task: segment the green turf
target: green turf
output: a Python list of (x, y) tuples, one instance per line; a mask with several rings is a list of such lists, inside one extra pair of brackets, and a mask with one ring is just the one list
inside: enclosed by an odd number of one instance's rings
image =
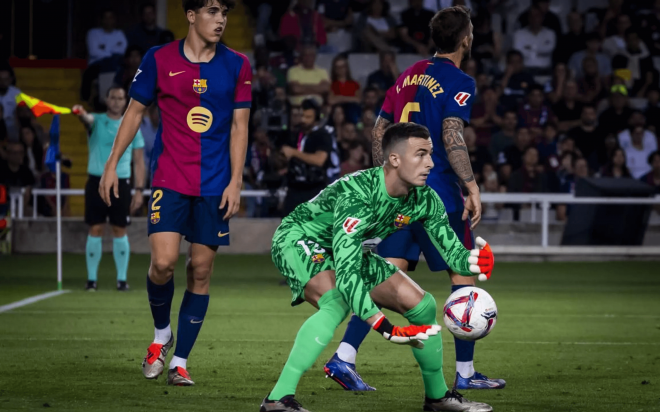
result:
[[(84, 256), (68, 255), (64, 258), (65, 286), (73, 292), (0, 314), (0, 410), (50, 409), (85, 411), (255, 411), (274, 383), (289, 352), (297, 329), (312, 311), (311, 306), (289, 307), (290, 291), (278, 285), (279, 278), (268, 256), (229, 256), (217, 258), (209, 312), (188, 366), (197, 385), (188, 389), (167, 387), (163, 379), (148, 381), (141, 376), (140, 363), (154, 335), (144, 286), (148, 256), (132, 256), (129, 279), (132, 289), (129, 293), (114, 292), (114, 266), (111, 255), (103, 255), (98, 293), (83, 293), (85, 274)], [(500, 318), (492, 334), (477, 344), (476, 364), (479, 371), (508, 381), (507, 389), (499, 391), (465, 391), (468, 398), (491, 403), (496, 411), (660, 411), (660, 282), (657, 262), (609, 263), (498, 264), (493, 279), (485, 285), (498, 304)], [(409, 349), (394, 345), (371, 333), (359, 353), (357, 370), (379, 391), (366, 394), (345, 392), (335, 383), (323, 377), (322, 362), (330, 357), (344, 330), (342, 325), (331, 345), (302, 380), (297, 398), (311, 411), (420, 411), (423, 395), (420, 374)], [(0, 257), (0, 305), (55, 289), (55, 258), (51, 255)], [(431, 274), (425, 267), (412, 275), (442, 303), (450, 289), (445, 274)], [(446, 377), (453, 382), (454, 350), (451, 335), (444, 330)], [(173, 308), (178, 308), (184, 283), (181, 259), (176, 278), (177, 291)], [(404, 323), (399, 315), (393, 315), (394, 322)]]

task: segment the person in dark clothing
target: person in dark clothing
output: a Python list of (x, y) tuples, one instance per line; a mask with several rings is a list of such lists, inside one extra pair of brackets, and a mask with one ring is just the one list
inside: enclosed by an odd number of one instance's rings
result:
[[(528, 128), (522, 127), (517, 130), (515, 144), (509, 146), (502, 151), (499, 155), (497, 161), (498, 164), (507, 164), (511, 166), (511, 171), (514, 172), (518, 170), (523, 164), (522, 156), (525, 151), (532, 143), (531, 136)], [(537, 156), (538, 158), (538, 151)]]
[(388, 89), (394, 85), (399, 73), (396, 63), (396, 55), (392, 52), (381, 52), (379, 56), (380, 65), (380, 69), (370, 74), (367, 79), (367, 87), (372, 87), (377, 89), (382, 98), (384, 96)]
[(429, 57), (432, 46), (429, 23), (434, 16), (433, 12), (423, 8), (424, 0), (409, 0), (410, 7), (401, 13), (401, 24), (398, 29), (399, 36), (403, 44), (403, 51), (407, 53), (417, 53), (423, 57)]
[(576, 146), (584, 158), (590, 162), (593, 169), (597, 169), (597, 159), (592, 159), (592, 155), (604, 145), (605, 135), (602, 130), (596, 127), (596, 111), (594, 107), (590, 105), (585, 105), (582, 109), (580, 120), (580, 125), (566, 132), (575, 142)]
[(475, 178), (478, 182), (481, 180), (482, 172), (484, 165), (492, 162), (489, 150), (485, 146), (477, 146), (476, 142), (477, 138), (475, 130), (471, 127), (466, 127), (464, 130), (464, 138), (470, 159)]
[(660, 90), (656, 88), (651, 88), (647, 90), (646, 99), (647, 97), (647, 106), (644, 112), (644, 114), (647, 120), (647, 128), (656, 134), (657, 137), (660, 132), (660, 108), (659, 104), (660, 98)]
[(525, 69), (524, 64), (523, 56), (518, 50), (510, 50), (507, 54), (507, 62), (505, 71), (502, 77), (499, 78), (498, 82), (501, 92), (500, 103), (507, 109), (517, 110), (519, 105), (523, 100), (529, 89), (535, 82), (533, 76)]
[(137, 46), (144, 52), (148, 51), (151, 48), (160, 44), (160, 37), (163, 29), (157, 26), (156, 19), (156, 10), (153, 4), (145, 2), (140, 5), (140, 10), (141, 22), (131, 30), (126, 33), (129, 46)]
[(584, 32), (584, 27), (582, 15), (576, 11), (572, 11), (567, 15), (567, 19), (569, 31), (565, 34), (561, 35), (557, 38), (557, 44), (553, 56), (553, 61), (556, 62), (567, 63), (572, 55), (576, 52), (586, 49), (586, 35)]
[(612, 86), (610, 92), (610, 107), (603, 111), (599, 117), (599, 126), (609, 132), (617, 134), (628, 127), (628, 120), (632, 114), (632, 110), (629, 106), (628, 99), (628, 92), (624, 85), (618, 84)]
[[(655, 188), (656, 195), (660, 194), (660, 151), (656, 151), (650, 154), (648, 158), (648, 163), (652, 168), (652, 170), (642, 177), (640, 180), (646, 183)], [(660, 207), (656, 204), (656, 210), (660, 209)]]
[(558, 16), (549, 10), (550, 0), (532, 0), (531, 6), (519, 16), (518, 21), (521, 27), (525, 27), (529, 25), (529, 14), (531, 9), (535, 7), (539, 9), (542, 12), (543, 16), (542, 26), (547, 28), (555, 32), (556, 38), (560, 38), (562, 34), (562, 28), (560, 20)]
[(287, 177), (288, 181), (288, 190), (284, 205), (284, 214), (287, 215), (294, 210), (296, 206), (313, 198), (327, 185), (327, 172), (330, 162), (330, 154), (333, 146), (332, 137), (325, 127), (319, 125), (321, 110), (313, 99), (305, 99), (302, 104), (301, 130), (297, 138), (296, 147), (285, 145), (280, 149), (289, 161)]

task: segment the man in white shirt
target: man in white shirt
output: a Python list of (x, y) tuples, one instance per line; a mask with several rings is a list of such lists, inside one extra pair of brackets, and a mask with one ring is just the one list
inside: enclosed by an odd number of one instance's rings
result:
[(101, 23), (101, 27), (90, 29), (87, 34), (87, 46), (89, 58), (89, 64), (91, 65), (109, 57), (118, 56), (123, 56), (127, 47), (127, 40), (124, 34), (121, 30), (116, 29), (116, 20), (114, 12), (110, 11), (105, 11), (102, 16)]
[(639, 179), (646, 174), (652, 169), (648, 162), (648, 158), (650, 154), (658, 150), (658, 143), (655, 135), (644, 127), (645, 121), (645, 117), (640, 111), (635, 111), (630, 118), (630, 127), (618, 134), (618, 138), (619, 144), (626, 154), (626, 163), (630, 172), (635, 179)]
[(543, 20), (543, 13), (536, 7), (532, 7), (529, 12), (529, 24), (527, 27), (514, 31), (513, 48), (520, 51), (524, 57), (524, 66), (536, 74), (544, 74), (550, 72), (552, 63), (552, 56), (556, 43), (556, 34), (551, 30), (542, 26)]
[(18, 139), (18, 131), (16, 125), (16, 118), (15, 113), (17, 105), (16, 100), (16, 96), (22, 92), (16, 87), (12, 85), (14, 79), (12, 71), (9, 67), (2, 67), (0, 70), (0, 104), (3, 108), (4, 118), (9, 138), (13, 140)]

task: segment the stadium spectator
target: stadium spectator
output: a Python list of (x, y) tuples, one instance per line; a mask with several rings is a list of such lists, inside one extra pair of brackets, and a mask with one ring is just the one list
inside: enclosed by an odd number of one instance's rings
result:
[(582, 60), (583, 76), (577, 80), (579, 93), (578, 92), (577, 100), (583, 103), (597, 105), (605, 96), (605, 92), (608, 88), (609, 80), (609, 76), (606, 78), (601, 76), (596, 58), (592, 56), (587, 56)]
[(602, 168), (600, 173), (600, 177), (628, 178), (632, 177), (632, 176), (627, 166), (626, 155), (624, 150), (620, 148), (616, 148), (612, 153), (610, 158), (607, 164)]
[[(497, 162), (501, 165), (506, 164), (510, 166), (510, 171), (513, 172), (518, 170), (523, 164), (523, 155), (527, 148), (532, 145), (532, 141), (529, 129), (525, 127), (522, 127), (517, 130), (516, 135), (515, 143), (507, 147), (498, 154)], [(538, 159), (538, 152), (537, 157)]]
[(160, 39), (163, 29), (157, 26), (156, 17), (156, 10), (154, 5), (148, 2), (144, 2), (139, 5), (140, 23), (132, 29), (127, 32), (126, 35), (128, 46), (136, 46), (144, 53), (153, 47), (161, 44)]
[(370, 110), (375, 112), (373, 113), (380, 113), (381, 103), (377, 90), (373, 88), (366, 88), (363, 94), (362, 106), (362, 110)]
[(644, 42), (653, 56), (660, 56), (660, 0), (655, 0), (653, 3), (653, 7), (645, 14), (641, 14), (640, 19), (639, 26), (641, 29), (640, 34)]
[(371, 144), (373, 128), (374, 128), (376, 120), (376, 115), (374, 111), (367, 109), (368, 110), (363, 110), (360, 123), (361, 123), (361, 128), (362, 140)]
[(476, 144), (481, 147), (488, 147), (490, 143), (492, 132), (495, 127), (502, 123), (502, 119), (498, 114), (498, 106), (497, 95), (494, 89), (489, 87), (480, 92), (480, 99), (473, 105), (472, 116), (470, 123), (476, 133)]
[(301, 105), (302, 101), (308, 98), (314, 99), (319, 106), (324, 102), (324, 97), (330, 90), (330, 84), (328, 72), (326, 70), (315, 65), (317, 52), (315, 46), (304, 46), (301, 51), (300, 58), (300, 64), (289, 69), (287, 75), (287, 79), (289, 90), (289, 100), (292, 105), (297, 106)]
[(545, 74), (550, 72), (552, 61), (551, 57), (556, 45), (556, 35), (551, 29), (547, 28), (542, 25), (544, 15), (539, 7), (533, 6), (529, 11), (529, 25), (525, 26), (521, 29), (515, 31), (513, 38), (513, 48), (519, 51), (523, 54), (525, 67), (537, 74)]
[(583, 105), (581, 112), (579, 125), (569, 130), (567, 133), (575, 142), (575, 146), (583, 156), (591, 162), (592, 167), (598, 164), (597, 159), (592, 159), (592, 157), (600, 147), (604, 144), (605, 132), (601, 129), (597, 128), (597, 116), (595, 108), (590, 105)]
[(464, 138), (470, 159), (470, 161), (474, 174), (476, 182), (481, 182), (482, 173), (484, 165), (492, 162), (490, 154), (486, 147), (477, 145), (477, 135), (473, 127), (468, 126), (464, 130)]
[[(116, 28), (116, 17), (113, 11), (107, 10), (102, 13), (101, 22), (101, 27), (90, 29), (87, 34), (87, 47), (89, 63), (90, 66), (101, 62), (106, 59), (115, 60), (124, 55), (127, 47), (127, 41), (124, 33)], [(116, 67), (114, 69), (109, 71), (114, 71)]]
[(309, 200), (318, 194), (327, 184), (327, 169), (330, 163), (330, 154), (332, 150), (332, 137), (326, 128), (319, 125), (321, 110), (319, 105), (311, 98), (303, 101), (301, 106), (302, 110), (301, 129), (294, 147), (287, 145), (282, 146), (281, 151), (289, 161), (288, 172), (288, 190), (284, 205), (284, 214), (288, 215), (298, 205)]
[(578, 89), (577, 82), (570, 80), (565, 82), (563, 95), (561, 100), (560, 100), (552, 106), (552, 111), (558, 121), (558, 132), (565, 132), (570, 129), (576, 127), (580, 124), (580, 119), (582, 111), (582, 102), (577, 101)]
[(542, 134), (542, 129), (549, 121), (555, 121), (555, 117), (550, 107), (544, 103), (543, 87), (539, 85), (535, 84), (529, 88), (527, 96), (527, 102), (521, 106), (518, 112), (520, 125), (529, 128), (531, 137), (534, 142), (540, 141)]
[(354, 27), (354, 41), (356, 41), (355, 49), (364, 52), (370, 52), (377, 51), (381, 52), (388, 51), (395, 51), (391, 43), (397, 39), (396, 26), (396, 22), (393, 17), (389, 14), (389, 3), (384, 0), (372, 0), (369, 4), (368, 8), (360, 15)]
[(402, 43), (403, 43), (402, 52), (407, 53), (416, 53), (425, 58), (429, 56), (434, 45), (430, 35), (430, 28), (429, 24), (435, 13), (424, 8), (424, 0), (409, 0), (409, 8), (405, 10), (401, 13), (401, 24), (398, 28), (398, 33)]
[[(42, 125), (38, 121), (36, 117), (32, 111), (26, 106), (17, 106), (15, 113), (17, 133), (24, 127), (31, 127), (36, 134), (38, 141), (43, 145), (48, 142), (46, 133)], [(18, 134), (16, 138), (18, 140)]]
[(559, 164), (557, 157), (558, 151), (557, 143), (558, 137), (558, 133), (557, 126), (553, 123), (547, 123), (543, 129), (543, 139), (536, 145), (539, 155), (540, 163), (544, 165), (551, 170), (556, 170)]
[[(589, 177), (590, 173), (587, 161), (583, 158), (575, 156), (568, 156), (571, 163), (571, 173), (565, 176), (563, 180), (561, 180), (560, 193), (575, 193), (575, 184), (581, 179)], [(556, 219), (559, 221), (565, 221), (570, 211), (570, 205), (558, 204), (560, 205), (556, 205)]]
[(493, 30), (491, 23), (492, 16), (486, 10), (482, 10), (474, 20), (473, 41), (471, 55), (484, 67), (484, 71), (489, 72), (496, 70), (496, 66), (500, 58), (502, 50), (502, 41), (501, 34)]
[(516, 130), (518, 122), (517, 112), (512, 110), (506, 110), (502, 117), (502, 122), (500, 131), (492, 135), (489, 147), (490, 154), (493, 159), (497, 159), (500, 152), (515, 142)]
[(128, 93), (128, 92), (137, 72), (143, 57), (143, 50), (138, 46), (132, 45), (134, 46), (129, 46), (124, 54), (123, 62), (117, 71), (114, 79), (113, 84), (122, 88)]
[(336, 105), (331, 108), (330, 116), (329, 117), (328, 124), (334, 128), (336, 136), (338, 141), (341, 140), (341, 130), (343, 125), (346, 120), (345, 112), (342, 105)]
[[(655, 188), (656, 195), (660, 194), (660, 151), (655, 151), (649, 155), (647, 161), (651, 169), (648, 173), (641, 177), (641, 181), (646, 183)], [(658, 208), (656, 204), (656, 211)]]
[(512, 172), (511, 176), (508, 182), (507, 192), (514, 193), (540, 193), (547, 192), (548, 184), (548, 180), (546, 174), (542, 171), (542, 167), (539, 163), (539, 157), (537, 147), (528, 147), (524, 152), (522, 159), (522, 166), (517, 170)]
[(618, 133), (625, 129), (628, 125), (628, 120), (631, 116), (632, 110), (629, 106), (628, 97), (628, 92), (625, 86), (618, 84), (614, 84), (610, 90), (609, 107), (602, 112), (599, 116), (598, 123), (600, 127), (612, 133)]
[(660, 132), (660, 107), (659, 103), (660, 99), (660, 89), (656, 88), (650, 88), (647, 91), (646, 99), (647, 97), (647, 105), (644, 112), (645, 116), (647, 120), (647, 125), (648, 129), (655, 133), (656, 137)]
[(583, 62), (588, 56), (596, 59), (598, 67), (598, 71), (601, 76), (608, 76), (612, 75), (611, 57), (601, 51), (601, 38), (595, 33), (590, 33), (586, 39), (586, 47), (579, 50), (572, 54), (568, 63), (568, 67), (577, 79), (583, 78), (585, 74), (583, 67)]
[(379, 53), (379, 64), (380, 66), (378, 70), (370, 74), (367, 79), (367, 87), (371, 87), (377, 89), (381, 97), (384, 97), (386, 91), (395, 84), (395, 82), (399, 75), (399, 71), (396, 64), (396, 53), (389, 51)]
[(44, 167), (44, 151), (41, 143), (36, 136), (36, 133), (31, 126), (23, 126), (19, 132), (19, 137), (25, 149), (25, 156), (23, 164), (28, 167), (35, 177), (35, 179), (39, 177), (43, 171)]
[(365, 150), (364, 146), (361, 142), (357, 141), (352, 141), (348, 147), (348, 157), (345, 161), (341, 163), (341, 170), (340, 175), (343, 176), (347, 174), (362, 170), (368, 167), (364, 157), (369, 153)]
[[(57, 217), (57, 206), (56, 202), (57, 196), (51, 195), (46, 196), (39, 196), (37, 199), (38, 214), (45, 217)], [(56, 175), (54, 170), (46, 170), (39, 178), (40, 184), (40, 188), (45, 189), (56, 189)], [(71, 215), (70, 204), (68, 201), (68, 196), (61, 195), (61, 212), (62, 216), (66, 217)], [(70, 175), (62, 171), (61, 170), (60, 189), (70, 189)]]
[(554, 65), (552, 76), (544, 85), (544, 92), (548, 100), (551, 104), (555, 104), (560, 101), (563, 96), (564, 88), (566, 82), (570, 76), (567, 70), (567, 66), (563, 63), (559, 62)]
[(348, 52), (352, 47), (352, 27), (354, 19), (350, 0), (317, 0), (316, 5), (318, 11), (323, 17), (324, 24), (327, 35), (327, 44), (321, 51), (331, 53), (339, 53)]
[(0, 67), (0, 106), (2, 106), (4, 123), (9, 137), (11, 139), (16, 139), (18, 134), (15, 115), (17, 106), (16, 97), (22, 91), (12, 84), (15, 80), (13, 70), (8, 66), (5, 67)]
[(359, 140), (356, 124), (348, 121), (344, 122), (341, 128), (341, 138), (338, 142), (339, 146), (341, 159), (342, 161), (347, 159), (350, 148), (351, 143)]
[(540, 13), (540, 20), (542, 26), (549, 29), (559, 38), (563, 31), (562, 28), (561, 22), (558, 16), (549, 10), (550, 0), (532, 0), (531, 6), (518, 17), (518, 24), (522, 27), (526, 27), (532, 24), (532, 21), (534, 17), (534, 8)]
[(621, 14), (616, 17), (616, 33), (606, 38), (605, 39), (602, 45), (603, 52), (611, 58), (620, 53), (621, 50), (625, 49), (626, 43), (625, 35), (627, 30), (631, 27), (631, 18), (626, 14)]
[(554, 51), (553, 60), (556, 63), (568, 63), (569, 59), (573, 54), (586, 48), (586, 42), (587, 36), (584, 30), (584, 24), (582, 15), (576, 11), (572, 11), (565, 16), (567, 17), (568, 32), (562, 35), (556, 34), (560, 37), (557, 38), (557, 45)]
[[(595, 15), (597, 22), (597, 27), (593, 27), (597, 31), (601, 38), (605, 38), (616, 31), (616, 26), (618, 22), (617, 17), (625, 13), (624, 4), (624, 0), (608, 0), (608, 6), (604, 8), (594, 8), (590, 9), (588, 14)], [(588, 31), (591, 31), (591, 26)]]
[[(499, 185), (498, 175), (492, 164), (486, 163), (483, 168), (482, 173), (482, 182), (480, 186), (480, 193), (502, 193), (506, 191), (505, 187)], [(482, 206), (483, 209), (482, 214), (482, 220), (488, 220), (493, 221), (499, 219), (499, 211), (503, 206), (500, 204), (483, 203)]]
[(498, 81), (501, 92), (500, 102), (505, 108), (510, 109), (517, 110), (519, 105), (523, 100), (527, 93), (529, 88), (535, 83), (533, 77), (525, 68), (523, 61), (523, 57), (522, 53), (516, 50), (510, 50), (507, 54), (507, 58), (506, 67), (503, 75)]
[(298, 49), (302, 46), (311, 45), (319, 47), (324, 46), (327, 42), (327, 37), (325, 29), (323, 16), (313, 9), (313, 0), (300, 0), (289, 11), (282, 16), (279, 29), (279, 34), (281, 38), (291, 38), (295, 39), (295, 48)]
[(26, 164), (24, 164), (25, 152), (24, 146), (21, 142), (15, 141), (11, 141), (6, 144), (7, 160), (5, 161), (0, 160), (0, 183), (10, 190), (26, 189), (23, 195), (23, 201), (25, 213), (29, 215), (32, 209), (30, 200), (32, 187), (35, 185), (35, 177)]
[(330, 105), (341, 104), (347, 105), (349, 111), (353, 110), (359, 112), (359, 104), (361, 101), (360, 85), (352, 77), (347, 56), (339, 53), (333, 60), (331, 71), (331, 87), (328, 102)]
[(647, 88), (657, 81), (652, 59), (646, 46), (640, 39), (636, 28), (629, 28), (625, 34), (626, 46), (618, 51), (617, 55), (625, 56), (627, 60), (627, 64), (626, 68), (630, 74), (630, 85), (628, 83), (629, 93), (636, 97), (642, 97), (645, 95)]
[(650, 154), (658, 150), (658, 143), (655, 135), (645, 128), (646, 119), (642, 113), (638, 111), (634, 111), (629, 119), (629, 127), (618, 135), (618, 142), (620, 147), (625, 151), (626, 163), (631, 175), (637, 180), (650, 171), (651, 167), (647, 161)]
[(255, 108), (261, 108), (269, 106), (270, 103), (274, 97), (277, 84), (277, 79), (269, 69), (266, 63), (258, 63), (256, 67), (256, 72), (252, 82), (252, 98)]

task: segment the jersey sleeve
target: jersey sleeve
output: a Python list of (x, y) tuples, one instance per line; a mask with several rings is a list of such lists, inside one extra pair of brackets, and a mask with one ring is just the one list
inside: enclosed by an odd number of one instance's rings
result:
[(131, 145), (132, 150), (140, 149), (144, 148), (145, 144), (143, 135), (139, 129), (138, 130), (135, 137), (132, 142)]
[(475, 276), (469, 270), (469, 264), (468, 259), (470, 255), (470, 251), (465, 248), (450, 225), (444, 204), (435, 191), (427, 187), (420, 191), (422, 199), (418, 207), (422, 216), (425, 216), (423, 224), (432, 242), (442, 257), (454, 272), (458, 273), (464, 276)]
[(234, 106), (235, 109), (250, 108), (252, 97), (251, 91), (252, 71), (250, 63), (246, 56), (239, 54), (242, 59), (242, 63), (237, 82), (235, 91)]
[(364, 320), (378, 313), (379, 309), (372, 300), (366, 287), (361, 277), (362, 255), (362, 240), (371, 219), (369, 208), (364, 200), (353, 196), (339, 200), (335, 208), (334, 214), (333, 237), (332, 245), (334, 254), (336, 273), (336, 286), (343, 298), (349, 305), (354, 313)]
[(445, 113), (444, 118), (453, 117), (461, 118), (465, 123), (469, 123), (471, 115), (472, 106), (475, 99), (476, 89), (475, 83), (473, 79), (467, 76), (459, 82), (456, 87), (452, 88), (445, 104)]
[(130, 87), (129, 96), (135, 100), (148, 107), (156, 98), (157, 90), (156, 91), (157, 79), (157, 66), (155, 56), (155, 52), (158, 48), (152, 48), (146, 53)]
[(379, 116), (382, 117), (390, 122), (394, 122), (394, 100), (396, 93), (396, 89), (395, 91), (396, 84), (387, 91)]

